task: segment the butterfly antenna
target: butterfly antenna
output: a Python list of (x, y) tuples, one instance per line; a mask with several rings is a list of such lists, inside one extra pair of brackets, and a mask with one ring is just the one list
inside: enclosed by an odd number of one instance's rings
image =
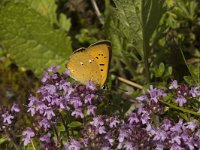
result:
[(134, 82), (121, 77), (117, 77), (118, 80), (124, 83), (129, 85), (140, 89), (142, 90), (145, 88), (143, 86), (139, 84)]

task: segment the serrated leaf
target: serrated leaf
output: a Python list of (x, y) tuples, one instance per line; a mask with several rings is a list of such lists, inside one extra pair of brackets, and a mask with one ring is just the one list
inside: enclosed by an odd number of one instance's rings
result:
[(49, 19), (52, 24), (55, 23), (57, 23), (57, 16), (56, 11), (57, 7), (56, 2), (55, 0), (14, 0), (17, 2), (23, 3), (36, 11), (41, 15)]
[(34, 71), (37, 75), (41, 75), (44, 69), (50, 66), (59, 65), (63, 68), (66, 61), (72, 51), (70, 38), (66, 36), (64, 31), (60, 29), (53, 29), (49, 19), (41, 15), (33, 9), (26, 5), (22, 3), (18, 3), (10, 2), (5, 5), (0, 7), (0, 41), (2, 44), (4, 49), (6, 49), (12, 59), (14, 59), (18, 65)]
[(73, 128), (79, 127), (82, 126), (82, 123), (78, 121), (75, 121), (71, 122), (69, 125), (68, 123), (68, 127)]
[(116, 10), (114, 15), (113, 16), (111, 24), (111, 28), (114, 28), (115, 31), (112, 33), (116, 34), (115, 33), (122, 38), (124, 38), (126, 41), (128, 45), (132, 45), (138, 52), (141, 56), (143, 55), (142, 52), (142, 31), (141, 20), (140, 16), (141, 16), (140, 8), (141, 2), (138, 0), (134, 1), (128, 0), (115, 0), (114, 2), (116, 6)]
[(69, 30), (71, 26), (71, 22), (69, 18), (68, 20), (65, 15), (61, 13), (59, 19), (59, 24), (60, 28), (61, 28), (66, 31), (70, 31)]

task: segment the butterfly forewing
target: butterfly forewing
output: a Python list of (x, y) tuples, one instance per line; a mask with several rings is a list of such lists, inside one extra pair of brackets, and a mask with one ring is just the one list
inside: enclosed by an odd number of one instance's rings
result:
[(87, 84), (89, 80), (90, 80), (98, 84), (100, 84), (101, 80), (100, 72), (98, 68), (98, 64), (95, 62), (94, 62), (93, 58), (84, 51), (74, 53), (70, 58), (70, 61), (68, 62), (67, 67), (70, 71), (70, 76), (76, 80), (81, 82), (82, 83)]

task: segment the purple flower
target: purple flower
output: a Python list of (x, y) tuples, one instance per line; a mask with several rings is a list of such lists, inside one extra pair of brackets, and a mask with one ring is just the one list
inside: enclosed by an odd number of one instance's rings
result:
[(104, 138), (108, 140), (110, 145), (113, 145), (115, 141), (116, 140), (112, 137), (111, 133), (108, 132), (105, 136), (106, 137)]
[(166, 118), (163, 122), (162, 126), (161, 127), (166, 131), (168, 131), (172, 126), (171, 121), (167, 119)]
[(150, 96), (150, 100), (154, 101), (156, 104), (160, 98), (164, 96), (166, 96), (166, 94), (163, 90), (155, 88), (152, 87), (154, 86), (149, 86), (151, 87), (147, 90)]
[(106, 129), (105, 126), (98, 126), (100, 127), (96, 128), (97, 133), (102, 134), (106, 133)]
[(191, 97), (196, 97), (200, 96), (200, 86), (196, 86), (198, 87), (192, 87), (190, 91), (190, 94), (193, 96)]
[(14, 115), (13, 117), (12, 115), (8, 113), (8, 110), (6, 113), (2, 114), (3, 120), (4, 123), (11, 124), (12, 123), (12, 119), (14, 119)]
[(14, 103), (11, 108), (11, 112), (20, 112), (20, 107), (19, 109), (18, 104)]
[(196, 122), (186, 122), (188, 123), (184, 123), (185, 128), (187, 128), (191, 130), (192, 131), (196, 130), (195, 129), (199, 124)]
[(89, 105), (87, 108), (87, 115), (91, 115), (91, 113), (94, 117), (95, 115), (95, 111), (97, 107), (92, 105)]
[(138, 123), (139, 121), (138, 117), (136, 113), (132, 113), (129, 118), (128, 120), (130, 125), (131, 124), (132, 125), (134, 123)]
[(52, 109), (51, 107), (46, 107), (44, 114), (44, 116), (46, 116), (48, 120), (52, 119), (53, 116), (55, 116), (55, 114)]
[(172, 145), (170, 149), (171, 150), (186, 150), (180, 146), (176, 143), (175, 143), (173, 144)]
[(82, 144), (79, 142), (73, 139), (70, 141), (70, 143), (65, 144), (65, 146), (63, 150), (79, 150), (83, 148)]
[(80, 118), (78, 117), (83, 118), (84, 118), (84, 114), (83, 114), (81, 109), (79, 108), (80, 109), (75, 109), (71, 114), (71, 115), (77, 117), (75, 118)]
[(65, 93), (69, 92), (69, 90), (71, 87), (71, 83), (69, 82), (64, 81), (66, 80), (61, 80), (59, 83), (59, 90), (64, 90), (64, 94), (67, 94)]
[(136, 98), (136, 100), (140, 102), (147, 101), (148, 99), (147, 95), (142, 95)]
[(98, 127), (104, 125), (104, 123), (101, 117), (99, 116), (92, 119), (94, 120), (90, 122), (90, 124), (96, 127)]
[(183, 120), (181, 119), (179, 119), (179, 122), (172, 127), (171, 126), (170, 131), (174, 132), (181, 133), (182, 131)]
[(147, 124), (149, 122), (150, 118), (149, 113), (147, 112), (142, 114), (140, 120), (141, 118), (142, 124)]
[(39, 126), (44, 128), (45, 130), (51, 127), (50, 126), (50, 125), (47, 119), (45, 118), (44, 118), (39, 122)]
[(49, 78), (50, 80), (50, 75), (48, 74), (49, 73), (45, 71), (43, 74), (42, 80), (41, 80), (44, 84)]
[(38, 106), (38, 102), (39, 102), (37, 98), (31, 95), (29, 98), (29, 102), (30, 101), (28, 105), (29, 109), (28, 108), (27, 112), (31, 112), (31, 116), (34, 116), (36, 112), (36, 107)]
[(131, 142), (125, 142), (124, 146), (125, 150), (131, 150), (138, 149), (133, 147), (133, 143)]
[(47, 90), (48, 94), (54, 94), (56, 92), (56, 88), (55, 85), (47, 84), (44, 88)]
[(42, 136), (41, 138), (40, 136), (40, 141), (48, 143), (52, 142), (51, 141), (50, 139), (51, 135), (52, 134), (48, 133), (47, 134)]
[(183, 105), (184, 104), (188, 101), (185, 99), (186, 98), (181, 95), (179, 95), (176, 99), (175, 101), (178, 105), (182, 107)]
[(92, 99), (96, 96), (93, 94), (89, 94), (85, 96), (85, 101), (84, 99), (85, 104), (90, 103), (88, 104), (92, 104)]
[(119, 135), (118, 139), (120, 143), (124, 142), (125, 138), (129, 137), (128, 136), (128, 134), (126, 130), (122, 129), (119, 130)]
[(176, 80), (172, 81), (172, 82), (169, 87), (169, 89), (177, 89), (178, 87), (178, 85), (177, 80)]
[(109, 120), (110, 124), (109, 125), (110, 128), (117, 127), (117, 124), (121, 123), (120, 122), (117, 118), (113, 117), (112, 116)]
[(82, 106), (83, 105), (80, 99), (80, 97), (74, 97), (74, 98), (70, 100), (70, 102), (74, 107), (76, 109), (80, 106)]
[(23, 139), (24, 143), (25, 147), (28, 143), (30, 143), (31, 138), (35, 136), (35, 134), (33, 130), (29, 127), (27, 127), (22, 133), (23, 137), (22, 141)]
[(64, 74), (67, 78), (70, 74), (70, 72), (67, 68), (66, 71), (65, 70)]
[(155, 132), (154, 139), (152, 140), (160, 141), (164, 142), (167, 137), (167, 133), (164, 131), (159, 129)]
[(56, 65), (58, 66), (50, 66), (52, 67), (48, 68), (48, 72), (51, 72), (56, 73), (58, 69), (60, 66)]
[(96, 89), (96, 88), (95, 84), (91, 81), (90, 80), (86, 86), (86, 88), (92, 91), (95, 91)]
[(171, 137), (172, 144), (173, 143), (177, 143), (179, 146), (181, 143), (181, 137), (175, 133), (173, 133)]

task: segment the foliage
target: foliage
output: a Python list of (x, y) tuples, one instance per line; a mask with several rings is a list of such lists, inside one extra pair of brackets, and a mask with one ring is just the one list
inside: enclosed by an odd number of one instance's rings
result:
[[(37, 3), (38, 7), (37, 11), (28, 5), (29, 2), (24, 3), (18, 2), (8, 2), (1, 6), (0, 13), (0, 17), (2, 21), (0, 25), (1, 42), (3, 49), (10, 58), (15, 60), (18, 65), (25, 68), (33, 70), (37, 75), (41, 75), (44, 68), (47, 68), (51, 65), (61, 64), (63, 67), (66, 62), (67, 58), (71, 52), (71, 45), (69, 37), (66, 36), (64, 30), (60, 29), (53, 29), (53, 21), (55, 21), (55, 17), (48, 15), (56, 12), (48, 12), (44, 12), (45, 9), (41, 9), (39, 3)], [(69, 25), (62, 19), (61, 23), (61, 27), (64, 28), (64, 24), (68, 28)], [(43, 6), (48, 8), (47, 1)], [(49, 19), (44, 15), (50, 16), (51, 19)], [(34, 2), (31, 6), (36, 7)], [(38, 13), (42, 11), (43, 10), (42, 14)], [(43, 1), (39, 2), (42, 3)]]

